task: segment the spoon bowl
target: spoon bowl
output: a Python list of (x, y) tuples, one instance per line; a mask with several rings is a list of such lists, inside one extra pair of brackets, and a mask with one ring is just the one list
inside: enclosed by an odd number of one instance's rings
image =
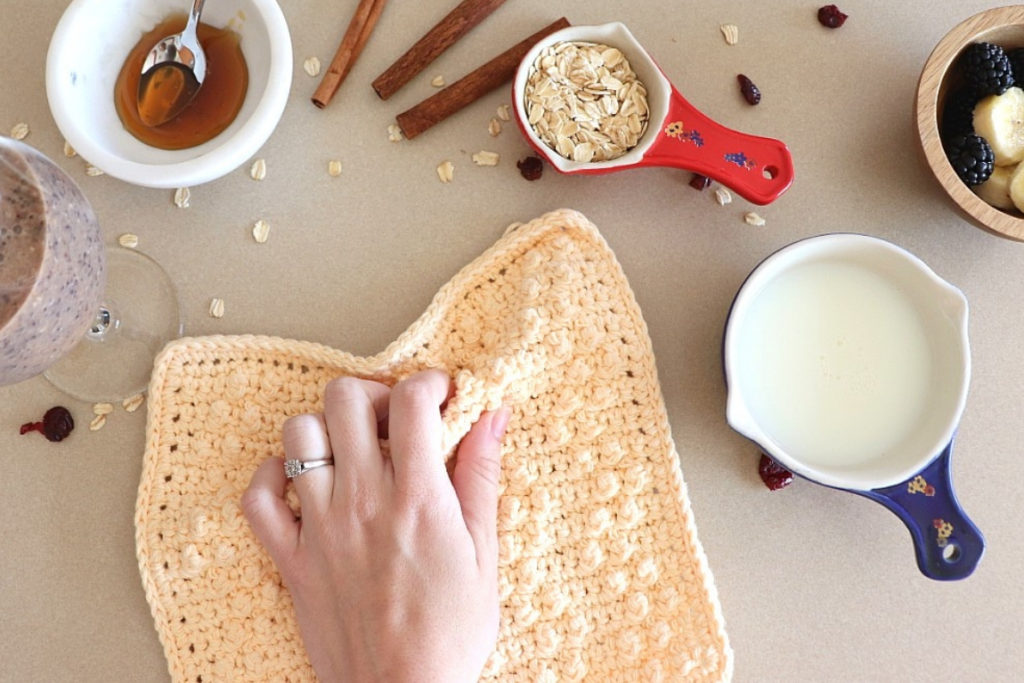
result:
[(184, 31), (161, 39), (149, 52), (142, 66), (138, 92), (138, 106), (140, 116), (145, 124), (152, 127), (158, 126), (176, 117), (194, 99), (203, 83), (206, 73), (206, 57), (197, 35), (197, 27), (205, 0), (194, 0)]

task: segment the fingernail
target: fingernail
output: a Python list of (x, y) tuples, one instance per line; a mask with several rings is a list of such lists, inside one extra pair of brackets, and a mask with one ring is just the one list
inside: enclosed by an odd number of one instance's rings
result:
[(496, 440), (501, 441), (505, 433), (511, 415), (511, 411), (507, 406), (503, 406), (491, 416), (490, 428), (492, 435)]

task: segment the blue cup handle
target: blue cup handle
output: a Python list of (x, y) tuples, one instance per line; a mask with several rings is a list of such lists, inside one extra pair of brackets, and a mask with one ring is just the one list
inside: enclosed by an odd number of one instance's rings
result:
[(958, 502), (953, 489), (950, 472), (951, 441), (938, 457), (916, 475), (903, 483), (885, 488), (857, 492), (883, 505), (900, 517), (910, 531), (915, 547), (918, 566), (923, 574), (935, 580), (958, 580), (968, 577), (974, 570), (983, 555), (985, 543), (981, 532), (966, 515)]

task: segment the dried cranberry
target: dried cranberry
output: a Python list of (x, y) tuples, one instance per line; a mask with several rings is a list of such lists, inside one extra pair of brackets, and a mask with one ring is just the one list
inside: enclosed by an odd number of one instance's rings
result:
[(69, 411), (60, 405), (48, 410), (44, 415), (42, 421), (23, 424), (18, 432), (23, 435), (31, 431), (37, 431), (43, 434), (49, 441), (58, 442), (67, 437), (74, 428), (74, 421)]
[(817, 16), (820, 23), (824, 26), (834, 29), (841, 27), (849, 16), (838, 9), (835, 4), (830, 4), (819, 8)]
[(696, 173), (694, 173), (689, 183), (690, 186), (699, 191), (702, 191), (709, 187), (712, 181), (709, 177)]
[(543, 161), (537, 156), (529, 156), (517, 162), (517, 166), (522, 176), (527, 180), (532, 181), (540, 178), (543, 171)]
[(758, 87), (748, 77), (743, 74), (739, 74), (737, 77), (743, 96), (750, 105), (757, 105), (761, 100), (761, 93)]
[(773, 491), (778, 490), (787, 486), (793, 482), (793, 474), (787, 469), (778, 464), (776, 461), (766, 454), (762, 454), (760, 459), (758, 471), (762, 480), (769, 489)]

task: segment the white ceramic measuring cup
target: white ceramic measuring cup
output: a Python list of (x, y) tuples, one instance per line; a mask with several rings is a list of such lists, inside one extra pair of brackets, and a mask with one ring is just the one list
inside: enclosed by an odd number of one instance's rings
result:
[(963, 579), (973, 571), (984, 551), (983, 536), (961, 509), (951, 485), (949, 461), (953, 438), (966, 401), (970, 374), (966, 297), (912, 254), (884, 240), (857, 234), (828, 234), (794, 243), (769, 256), (747, 278), (733, 302), (723, 340), (723, 358), (728, 389), (727, 421), (790, 471), (814, 482), (863, 495), (886, 506), (903, 520), (913, 536), (919, 569), (932, 579)]
[[(716, 180), (751, 202), (765, 204), (772, 202), (790, 187), (794, 177), (793, 161), (788, 148), (780, 140), (746, 134), (721, 125), (692, 106), (667, 78), (643, 47), (621, 22), (587, 26), (571, 26), (548, 35), (531, 48), (522, 59), (515, 75), (512, 98), (517, 123), (528, 143), (562, 174), (599, 174), (639, 167), (662, 166), (691, 170)], [(637, 145), (618, 158), (604, 161), (579, 162), (565, 158), (549, 147), (537, 134), (530, 123), (525, 107), (527, 83), (539, 54), (548, 47), (557, 43), (576, 41), (597, 43), (620, 49), (647, 90), (649, 122)]]

